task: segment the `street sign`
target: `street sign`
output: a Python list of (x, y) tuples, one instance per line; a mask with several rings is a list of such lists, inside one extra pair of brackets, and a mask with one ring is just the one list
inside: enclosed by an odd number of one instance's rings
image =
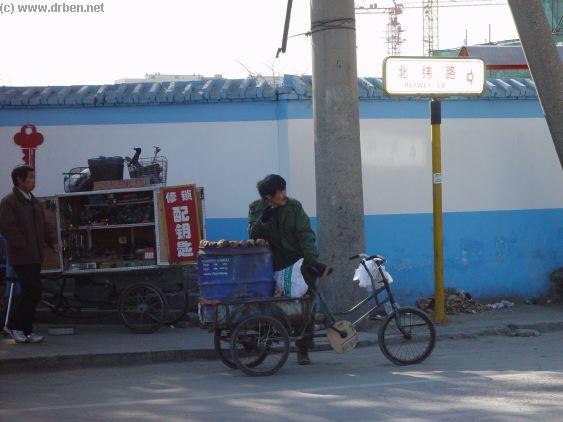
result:
[(485, 62), (479, 58), (453, 57), (410, 57), (394, 56), (385, 58), (383, 65), (383, 89), (386, 94), (393, 96), (414, 96), (430, 98), (430, 111), (432, 154), (433, 192), (434, 265), (435, 273), (435, 322), (442, 323), (447, 321), (445, 310), (443, 270), (443, 227), (441, 153), (441, 103), (440, 98), (456, 95), (481, 95), (485, 90)]
[(387, 57), (383, 64), (383, 89), (386, 94), (391, 95), (442, 97), (453, 95), (481, 95), (485, 90), (485, 64), (483, 60), (478, 58), (406, 57)]

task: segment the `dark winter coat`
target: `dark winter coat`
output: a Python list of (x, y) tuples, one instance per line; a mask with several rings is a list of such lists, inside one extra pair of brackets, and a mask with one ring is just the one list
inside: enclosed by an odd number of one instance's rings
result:
[(56, 244), (54, 232), (50, 226), (46, 223), (44, 210), (40, 202), (31, 194), (31, 202), (15, 187), (12, 192), (4, 197), (0, 203), (0, 233), (6, 238), (8, 262), (13, 265), (42, 264), (44, 257), (44, 244), (51, 246)]
[(285, 206), (279, 207), (269, 221), (264, 224), (258, 221), (263, 211), (269, 204), (264, 200), (258, 200), (249, 205), (249, 223), (248, 234), (251, 239), (266, 239), (271, 246), (274, 264), (274, 270), (278, 271), (290, 266), (300, 259), (304, 258), (303, 266), (306, 268), (318, 259), (318, 254), (315, 234), (311, 227), (309, 218), (305, 212), (300, 202), (294, 199), (289, 199)]

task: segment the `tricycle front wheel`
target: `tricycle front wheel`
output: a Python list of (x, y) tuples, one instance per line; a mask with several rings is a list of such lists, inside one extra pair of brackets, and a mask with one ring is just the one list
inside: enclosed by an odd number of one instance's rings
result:
[(250, 376), (267, 376), (276, 373), (285, 363), (289, 355), (290, 347), (290, 342), (289, 335), (284, 325), (277, 319), (264, 315), (250, 317), (244, 320), (237, 325), (232, 335), (231, 346), (231, 357), (241, 371)]
[(433, 323), (425, 313), (418, 309), (405, 307), (391, 313), (384, 320), (379, 330), (379, 345), (384, 356), (392, 362), (398, 365), (407, 365), (419, 363), (426, 359), (432, 352), (434, 348), (436, 339), (435, 328)]

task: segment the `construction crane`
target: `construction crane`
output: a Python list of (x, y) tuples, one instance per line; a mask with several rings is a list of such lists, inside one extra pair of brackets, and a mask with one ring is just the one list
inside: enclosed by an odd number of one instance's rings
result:
[(357, 14), (388, 14), (388, 21), (386, 27), (386, 35), (387, 53), (391, 56), (397, 56), (401, 54), (401, 44), (406, 40), (402, 38), (402, 33), (404, 32), (397, 17), (403, 13), (403, 4), (397, 4), (396, 0), (393, 0), (393, 6), (380, 9), (376, 3), (372, 3), (365, 6), (357, 6), (355, 9)]
[(397, 4), (395, 0), (393, 0), (394, 6), (388, 9), (389, 18), (388, 22), (386, 26), (386, 41), (388, 48), (388, 55), (396, 56), (400, 55), (401, 45), (404, 40), (401, 35), (404, 31), (401, 27), (401, 25), (398, 20), (398, 15), (402, 14), (403, 12), (402, 4)]
[(422, 15), (423, 13), (423, 34), (422, 38), (423, 44), (423, 55), (432, 56), (433, 52), (439, 49), (439, 43), (438, 6), (439, 0), (425, 0), (423, 6)]
[(398, 15), (402, 14), (405, 9), (422, 9), (423, 21), (423, 54), (428, 56), (432, 55), (434, 51), (439, 49), (439, 8), (448, 7), (472, 7), (487, 6), (506, 5), (506, 1), (494, 0), (416, 0), (412, 2), (404, 0), (400, 4), (393, 0), (393, 6), (381, 7), (376, 3), (371, 3), (365, 6), (361, 5), (355, 6), (356, 14), (381, 14), (386, 13), (390, 16), (387, 25), (387, 33), (386, 40), (389, 55), (400, 55), (400, 50), (403, 40), (400, 35), (404, 31), (398, 21)]

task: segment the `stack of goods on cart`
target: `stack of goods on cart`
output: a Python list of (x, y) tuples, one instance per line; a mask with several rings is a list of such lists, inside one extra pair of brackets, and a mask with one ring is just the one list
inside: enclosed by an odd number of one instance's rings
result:
[(88, 167), (75, 167), (68, 172), (64, 173), (64, 188), (65, 192), (69, 193), (91, 191), (94, 187), (94, 182), (106, 181), (123, 180), (124, 159), (121, 157), (107, 157), (101, 156), (97, 158), (92, 158), (88, 160)]
[[(87, 167), (75, 167), (64, 174), (64, 189), (66, 193), (84, 192), (94, 190), (133, 188), (154, 185), (165, 186), (167, 177), (167, 158), (159, 155), (161, 149), (155, 146), (154, 156), (147, 158), (141, 158), (141, 148), (134, 148), (135, 152), (133, 158), (116, 156), (112, 157), (101, 156), (89, 159)], [(124, 163), (127, 163), (130, 179), (124, 180)]]
[(115, 268), (140, 267), (156, 265), (156, 251), (154, 201), (152, 191), (137, 191), (138, 192), (102, 193), (64, 197), (60, 197), (61, 225), (61, 236), (66, 267), (71, 271), (97, 270)]
[(100, 195), (92, 196), (87, 197), (86, 212), (80, 214), (80, 221), (81, 225), (98, 226), (149, 223), (154, 221), (154, 208), (152, 198), (152, 192), (140, 192), (138, 193), (131, 193)]
[(198, 260), (198, 269), (200, 293), (199, 314), (201, 323), (207, 325), (213, 322), (217, 304), (243, 300), (260, 297), (273, 297), (275, 287), (272, 256), (267, 242), (263, 239), (234, 241), (224, 239), (217, 241), (201, 240)]
[(263, 239), (252, 240), (254, 239), (247, 240), (235, 241), (229, 241), (224, 239), (214, 242), (215, 241), (210, 241), (203, 239), (200, 243), (200, 250), (210, 249), (217, 248), (251, 248), (256, 246), (261, 247), (268, 246), (268, 242)]
[(142, 158), (140, 157), (142, 150), (141, 148), (134, 148), (135, 154), (132, 159), (126, 158), (129, 174), (131, 179), (148, 179), (148, 183), (151, 185), (158, 185), (165, 186), (167, 178), (167, 167), (168, 165), (167, 158), (158, 155), (161, 150), (158, 146), (154, 146), (154, 157), (146, 158)]

